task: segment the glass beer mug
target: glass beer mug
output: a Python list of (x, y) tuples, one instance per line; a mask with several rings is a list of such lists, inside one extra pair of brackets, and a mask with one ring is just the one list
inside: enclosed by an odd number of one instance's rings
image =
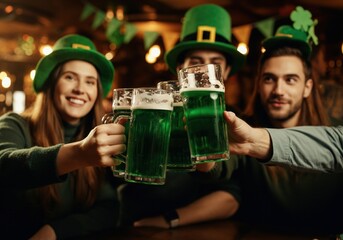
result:
[(178, 76), (181, 86), (180, 90), (183, 101), (184, 111), (186, 122), (188, 138), (190, 146), (191, 156), (194, 162), (198, 163), (229, 160), (229, 151), (227, 125), (223, 115), (225, 108), (225, 90), (220, 65), (214, 64), (204, 64), (202, 65), (196, 65), (181, 69)]

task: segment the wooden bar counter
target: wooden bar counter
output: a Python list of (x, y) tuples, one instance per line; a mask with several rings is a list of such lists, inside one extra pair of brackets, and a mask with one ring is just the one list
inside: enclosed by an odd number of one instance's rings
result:
[(173, 229), (165, 229), (144, 227), (120, 229), (114, 232), (105, 232), (79, 239), (82, 240), (156, 240), (236, 240), (240, 239), (245, 240), (336, 240), (335, 236), (297, 233), (283, 232), (277, 231), (267, 227), (253, 226), (230, 220), (224, 220), (222, 221), (217, 221), (192, 225)]

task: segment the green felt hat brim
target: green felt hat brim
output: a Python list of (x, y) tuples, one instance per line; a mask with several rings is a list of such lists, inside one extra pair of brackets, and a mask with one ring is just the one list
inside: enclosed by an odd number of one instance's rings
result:
[(280, 36), (276, 36), (265, 40), (262, 42), (262, 46), (267, 50), (270, 50), (278, 48), (287, 46), (296, 48), (300, 50), (304, 56), (305, 58), (309, 58), (311, 52), (311, 48), (310, 45), (306, 42), (305, 41), (287, 37)]
[(244, 64), (245, 60), (245, 56), (238, 51), (235, 46), (226, 43), (216, 42), (215, 43), (209, 42), (185, 41), (187, 42), (181, 42), (179, 43), (165, 55), (165, 60), (171, 72), (176, 73), (176, 68), (178, 64), (179, 57), (186, 52), (191, 50), (202, 49), (206, 49), (215, 50), (229, 56), (231, 60), (231, 67), (230, 76), (236, 73)]
[(52, 51), (52, 53), (42, 58), (38, 63), (36, 67), (36, 74), (34, 78), (33, 85), (35, 91), (38, 92), (42, 91), (45, 85), (48, 80), (50, 75), (58, 65), (67, 61), (72, 60), (82, 60), (90, 63), (95, 66), (100, 75), (100, 79), (103, 91), (103, 98), (106, 97), (110, 90), (112, 85), (114, 73), (114, 68), (110, 61), (109, 61), (101, 54), (97, 52), (88, 50), (84, 50), (80, 48), (75, 49), (69, 48)]

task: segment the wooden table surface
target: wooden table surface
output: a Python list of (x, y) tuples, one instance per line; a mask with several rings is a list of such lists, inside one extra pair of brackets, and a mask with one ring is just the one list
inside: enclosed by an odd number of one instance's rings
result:
[(298, 233), (280, 232), (274, 230), (266, 227), (261, 227), (246, 225), (230, 220), (224, 220), (222, 221), (218, 221), (198, 224), (172, 229), (146, 228), (148, 227), (140, 228), (136, 228), (118, 229), (117, 231), (98, 234), (81, 239), (84, 240), (150, 240), (226, 240), (235, 240), (239, 239), (246, 240), (336, 240), (335, 236)]

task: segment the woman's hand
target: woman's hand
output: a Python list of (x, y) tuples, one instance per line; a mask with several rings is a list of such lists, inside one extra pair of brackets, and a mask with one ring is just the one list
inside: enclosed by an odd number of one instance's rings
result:
[(112, 166), (113, 164), (112, 156), (119, 154), (125, 151), (126, 147), (125, 143), (126, 141), (125, 134), (125, 127), (119, 124), (109, 123), (111, 124), (103, 124), (98, 126), (93, 129), (85, 139), (81, 141), (80, 147), (85, 159), (92, 165), (99, 166)]
[(37, 231), (29, 240), (56, 240), (57, 238), (54, 229), (49, 225), (45, 225)]
[(103, 167), (116, 165), (111, 156), (123, 153), (126, 149), (126, 145), (125, 129), (123, 125), (112, 123), (104, 124), (97, 126), (90, 132), (86, 138), (80, 141), (66, 144), (61, 147), (56, 159), (57, 163), (57, 170), (58, 176), (83, 167), (92, 166), (101, 166)]

